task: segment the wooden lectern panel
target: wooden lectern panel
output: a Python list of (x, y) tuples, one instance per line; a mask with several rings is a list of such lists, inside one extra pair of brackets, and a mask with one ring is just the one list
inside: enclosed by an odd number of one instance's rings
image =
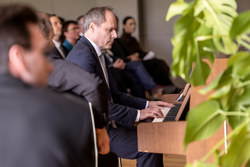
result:
[(183, 146), (186, 123), (185, 121), (174, 121), (172, 122), (148, 123), (140, 123), (137, 128), (138, 132), (138, 150), (141, 152), (162, 153), (167, 154), (174, 154), (185, 155), (183, 148)]
[[(192, 163), (196, 160), (200, 160), (216, 145), (220, 140), (224, 138), (224, 128), (222, 125), (219, 130), (212, 136), (207, 139), (194, 142), (188, 145), (187, 149), (186, 150), (186, 160), (188, 163)], [(212, 162), (213, 161), (213, 157), (210, 157), (208, 160), (208, 162)], [(224, 146), (223, 144), (223, 146), (222, 149)]]
[[(191, 163), (195, 160), (200, 159), (205, 156), (208, 152), (210, 150), (214, 147), (217, 142), (224, 138), (224, 130), (223, 125), (213, 136), (205, 140), (197, 141), (192, 143), (188, 145), (186, 152), (186, 154), (187, 162)], [(207, 81), (206, 85), (208, 85), (222, 72), (226, 69), (228, 60), (227, 58), (224, 58), (220, 59), (215, 59), (214, 65), (212, 67), (212, 72)], [(198, 91), (199, 89), (204, 88), (204, 86), (200, 86), (198, 87), (193, 87), (192, 86), (191, 91), (190, 108), (192, 109), (193, 108), (202, 102), (206, 100), (211, 93), (210, 93), (206, 95), (201, 95)], [(208, 159), (211, 163), (212, 159), (212, 158)]]

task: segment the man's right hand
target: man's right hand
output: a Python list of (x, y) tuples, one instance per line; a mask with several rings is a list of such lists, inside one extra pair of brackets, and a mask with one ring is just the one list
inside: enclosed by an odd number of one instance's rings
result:
[(139, 120), (144, 120), (148, 118), (163, 118), (163, 115), (160, 109), (161, 108), (149, 108), (141, 110), (140, 111), (140, 116)]
[(97, 141), (98, 151), (99, 154), (108, 154), (110, 150), (110, 142), (109, 137), (105, 128), (99, 129), (100, 128), (96, 128)]

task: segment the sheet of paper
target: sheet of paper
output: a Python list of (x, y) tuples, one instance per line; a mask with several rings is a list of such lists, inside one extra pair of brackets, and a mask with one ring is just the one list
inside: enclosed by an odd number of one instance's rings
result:
[(152, 59), (155, 57), (155, 53), (153, 51), (149, 51), (145, 56), (143, 59), (144, 61)]

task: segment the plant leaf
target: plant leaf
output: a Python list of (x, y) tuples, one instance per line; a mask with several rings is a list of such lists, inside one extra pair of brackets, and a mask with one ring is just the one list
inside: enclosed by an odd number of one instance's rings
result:
[(226, 85), (222, 87), (211, 95), (209, 98), (215, 99), (220, 98), (227, 95), (229, 92), (231, 88), (231, 85)]
[(239, 52), (239, 53), (233, 56), (231, 61), (231, 57), (230, 59), (229, 62), (233, 67), (233, 74), (231, 75), (236, 75), (240, 78), (247, 75), (249, 73), (250, 69), (250, 52)]
[(237, 16), (234, 20), (232, 24), (232, 26), (230, 30), (230, 35), (231, 39), (235, 39), (238, 36), (245, 33), (250, 33), (250, 10), (247, 11), (242, 13)]
[(177, 0), (177, 1), (171, 4), (168, 10), (166, 17), (166, 21), (168, 21), (173, 17), (177, 15), (180, 15), (183, 11), (188, 5), (187, 3), (182, 0)]
[(210, 100), (202, 103), (196, 107), (191, 110), (188, 114), (187, 119), (187, 124), (185, 137), (184, 144), (185, 149), (187, 145), (191, 142), (198, 140), (204, 139), (211, 136), (214, 133), (218, 130), (225, 119), (225, 116), (221, 115), (220, 112), (220, 106), (218, 102), (214, 100)]
[(217, 76), (210, 85), (204, 88), (199, 90), (199, 93), (204, 94), (206, 94), (210, 91), (214, 89), (218, 86), (222, 76), (222, 74), (221, 74)]
[(248, 131), (246, 127), (245, 127), (241, 129), (241, 130), (237, 135), (233, 137), (229, 145), (228, 149), (228, 153), (223, 155), (221, 158), (221, 166), (228, 167), (238, 167), (242, 166), (244, 162), (247, 162), (250, 158), (249, 149), (250, 151), (250, 132)]
[(206, 79), (210, 73), (211, 71), (211, 70), (208, 64), (202, 61), (198, 60), (195, 64), (194, 68), (192, 72), (191, 79), (192, 77), (191, 84), (195, 86), (201, 85), (204, 85), (206, 81)]
[[(233, 20), (237, 16), (236, 7), (236, 2), (233, 0), (195, 0), (190, 3), (186, 3), (182, 0), (178, 0), (174, 3), (173, 3), (168, 12), (168, 19), (172, 17), (177, 14), (182, 14), (182, 15), (175, 24), (174, 29), (174, 36), (172, 39), (172, 44), (174, 45), (173, 52), (173, 61), (171, 69), (171, 72), (174, 77), (179, 76), (192, 84), (196, 85), (200, 85), (204, 84), (210, 72), (206, 64), (202, 63), (202, 58), (208, 58), (213, 65), (214, 57), (213, 54), (218, 51), (226, 54), (230, 54), (235, 53), (238, 49), (238, 47), (230, 37), (229, 33)], [(240, 42), (245, 46), (248, 39), (247, 37), (243, 37), (247, 40), (241, 40)], [(185, 4), (185, 10), (183, 6), (177, 10), (173, 10), (183, 3)], [(192, 75), (190, 76), (191, 69), (193, 69)]]
[(212, 164), (200, 161), (195, 161), (194, 164), (188, 164), (184, 167), (218, 167), (218, 165), (214, 164)]

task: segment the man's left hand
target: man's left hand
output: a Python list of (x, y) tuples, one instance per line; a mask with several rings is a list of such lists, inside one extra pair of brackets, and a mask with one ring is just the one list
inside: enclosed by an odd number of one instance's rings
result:
[(148, 108), (158, 108), (169, 107), (173, 107), (174, 105), (173, 104), (161, 101), (149, 101), (148, 106)]

